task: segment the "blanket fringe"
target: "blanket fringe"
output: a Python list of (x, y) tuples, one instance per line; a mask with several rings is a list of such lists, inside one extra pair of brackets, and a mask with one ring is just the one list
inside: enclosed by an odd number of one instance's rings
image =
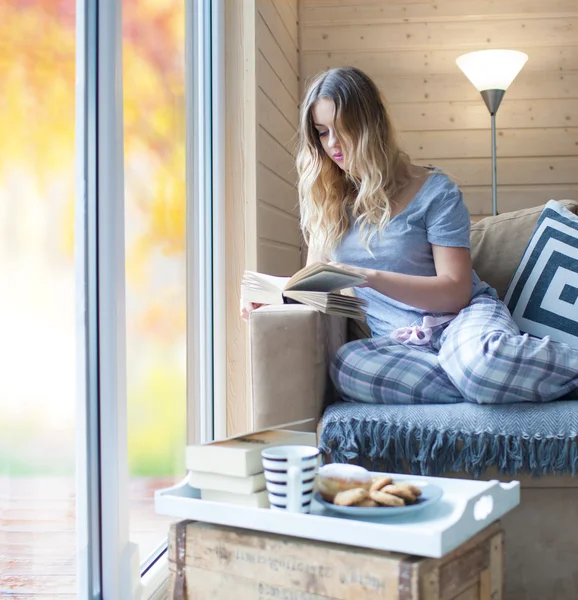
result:
[(330, 457), (332, 462), (351, 462), (359, 464), (368, 462), (371, 468), (394, 472), (408, 471), (413, 474), (438, 476), (448, 472), (466, 472), (478, 477), (490, 466), (496, 466), (501, 474), (529, 473), (535, 476), (571, 473), (574, 477), (578, 470), (578, 438), (574, 436), (566, 438), (533, 438), (483, 432), (473, 434), (416, 427), (405, 427), (373, 420), (349, 419), (345, 420), (327, 420), (322, 429), (319, 445), (321, 452)]

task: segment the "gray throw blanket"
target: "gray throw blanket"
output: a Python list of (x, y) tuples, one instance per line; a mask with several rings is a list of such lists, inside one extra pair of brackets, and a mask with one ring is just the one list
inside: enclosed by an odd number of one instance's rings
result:
[(465, 471), (479, 477), (489, 466), (496, 466), (503, 474), (530, 473), (534, 475), (570, 473), (576, 475), (578, 468), (578, 399), (540, 404), (530, 403), (498, 406), (478, 405), (468, 403), (420, 405), (374, 405), (345, 402), (339, 402), (328, 407), (323, 416), (319, 446), (322, 452), (331, 455), (332, 462), (354, 462), (393, 472), (409, 471), (414, 474), (439, 475), (451, 471)]

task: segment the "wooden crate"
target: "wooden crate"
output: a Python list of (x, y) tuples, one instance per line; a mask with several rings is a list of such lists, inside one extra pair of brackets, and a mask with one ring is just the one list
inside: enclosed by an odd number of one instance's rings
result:
[(177, 600), (502, 600), (502, 578), (503, 536), (500, 524), (494, 524), (440, 560), (333, 544), (191, 521), (182, 521), (171, 526), (169, 541), (169, 560), (171, 579), (171, 598)]

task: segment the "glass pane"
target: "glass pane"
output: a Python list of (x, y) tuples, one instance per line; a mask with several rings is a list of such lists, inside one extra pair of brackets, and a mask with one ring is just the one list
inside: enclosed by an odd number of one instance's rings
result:
[(185, 260), (185, 81), (184, 59), (185, 0), (132, 0), (123, 2), (123, 48), (125, 175), (125, 195), (128, 445), (130, 477), (130, 518), (131, 540), (138, 543), (141, 561), (145, 560), (167, 537), (169, 519), (154, 514), (153, 490), (176, 483), (185, 476), (184, 453), (186, 429), (186, 283)]
[(74, 243), (75, 121), (75, 0), (1, 1), (0, 11), (0, 405), (0, 597), (76, 598), (75, 473), (75, 322)]

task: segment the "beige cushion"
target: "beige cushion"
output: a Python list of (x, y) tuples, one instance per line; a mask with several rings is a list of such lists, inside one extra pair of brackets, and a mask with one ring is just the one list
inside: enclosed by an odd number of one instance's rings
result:
[[(488, 217), (472, 225), (471, 230), (471, 251), (474, 268), (480, 278), (496, 289), (500, 298), (504, 297), (508, 285), (513, 274), (516, 269), (544, 206), (544, 205), (503, 214), (493, 217)], [(560, 200), (561, 204), (578, 215), (578, 201), (568, 200)]]
[(299, 428), (313, 432), (323, 410), (323, 402), (334, 400), (326, 397), (333, 390), (326, 387), (326, 366), (330, 357), (346, 342), (346, 319), (342, 317), (327, 316), (305, 305), (285, 305), (281, 306), (265, 306), (254, 311), (250, 320), (250, 341), (252, 400), (251, 429), (256, 430), (309, 418), (315, 420)]

